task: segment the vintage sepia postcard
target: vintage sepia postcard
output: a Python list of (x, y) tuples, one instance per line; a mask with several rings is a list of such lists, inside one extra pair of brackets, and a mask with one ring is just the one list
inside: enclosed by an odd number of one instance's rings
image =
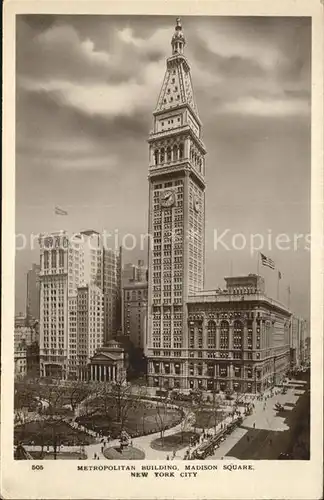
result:
[(323, 485), (323, 7), (320, 1), (245, 2), (189, 1), (18, 1), (4, 2), (3, 213), (1, 407), (1, 495), (5, 500), (18, 499), (321, 499)]

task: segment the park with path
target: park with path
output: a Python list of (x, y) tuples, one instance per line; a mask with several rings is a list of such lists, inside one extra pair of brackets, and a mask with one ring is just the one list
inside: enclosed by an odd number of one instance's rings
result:
[[(277, 459), (280, 453), (289, 449), (296, 423), (307, 402), (308, 387), (306, 381), (291, 381), (283, 395), (281, 388), (275, 388), (262, 396), (250, 395), (242, 396), (235, 401), (227, 401), (223, 395), (217, 395), (217, 404), (209, 402), (191, 402), (183, 403), (151, 397), (125, 392), (117, 398), (106, 392), (106, 399), (94, 392), (81, 394), (76, 404), (69, 405), (68, 415), (59, 415), (51, 414), (48, 419), (43, 415), (51, 405), (46, 398), (37, 397), (42, 409), (27, 412), (28, 417), (25, 422), (17, 421), (15, 427), (15, 445), (23, 447), (34, 459), (85, 459), (98, 460), (115, 459), (179, 460), (197, 458), (197, 450), (208, 449), (208, 453), (204, 453), (203, 459)], [(300, 444), (299, 455), (306, 457), (307, 451)], [(279, 413), (274, 405), (281, 403), (283, 408)], [(251, 408), (252, 414), (247, 415), (247, 404)], [(120, 437), (124, 432), (124, 447)], [(115, 402), (119, 399), (119, 407)]]

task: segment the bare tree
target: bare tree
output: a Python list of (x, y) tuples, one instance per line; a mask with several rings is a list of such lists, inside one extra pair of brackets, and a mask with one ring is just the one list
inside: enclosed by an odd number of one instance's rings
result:
[(98, 394), (92, 402), (93, 407), (96, 406), (96, 412), (100, 411), (103, 414), (110, 420), (116, 424), (121, 433), (125, 428), (130, 414), (142, 406), (141, 400), (146, 394), (146, 387), (137, 388), (128, 383), (126, 379), (126, 375), (123, 374), (118, 376), (116, 380), (105, 383), (98, 384)]
[(67, 392), (71, 409), (74, 413), (78, 406), (92, 394), (94, 394), (93, 389), (93, 385), (84, 381), (80, 381), (76, 380), (78, 381), (73, 381), (69, 384)]
[(181, 438), (181, 442), (183, 443), (184, 435), (184, 433), (189, 431), (190, 428), (195, 424), (196, 418), (194, 412), (190, 410), (192, 409), (187, 408), (183, 411), (182, 415), (182, 419), (180, 423)]
[(156, 411), (155, 420), (158, 426), (159, 431), (162, 444), (162, 448), (164, 445), (164, 435), (167, 427), (168, 415), (168, 408), (167, 397), (162, 397), (157, 403), (156, 407)]
[(220, 421), (219, 413), (220, 411), (220, 400), (215, 391), (213, 391), (212, 398), (212, 403), (211, 401), (212, 406), (211, 409), (212, 413), (212, 417), (214, 429), (215, 434), (216, 434), (217, 426)]
[[(15, 388), (15, 401), (16, 425), (19, 425), (22, 437), (24, 434), (25, 426), (31, 421), (37, 421), (38, 426), (38, 430), (34, 438), (41, 443), (42, 451), (44, 446), (44, 436), (49, 428), (51, 429), (51, 442), (54, 452), (54, 459), (57, 459), (57, 452), (60, 442), (60, 437), (58, 431), (59, 426), (64, 420), (64, 398), (66, 395), (66, 388), (59, 380), (52, 380), (52, 383), (45, 385), (36, 379), (20, 381)], [(30, 406), (37, 407), (37, 413), (33, 413), (32, 418), (27, 419), (24, 413)]]

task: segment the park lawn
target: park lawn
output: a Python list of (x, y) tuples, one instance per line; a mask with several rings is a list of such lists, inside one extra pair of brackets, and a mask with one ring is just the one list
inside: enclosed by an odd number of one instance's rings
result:
[(135, 447), (130, 446), (126, 447), (125, 447), (121, 452), (120, 449), (116, 447), (112, 447), (106, 448), (103, 452), (104, 455), (106, 459), (115, 460), (141, 460), (145, 459), (145, 453), (141, 450)]
[[(56, 460), (75, 460), (79, 459), (86, 460), (87, 458), (86, 454), (75, 452), (57, 452), (56, 456)], [(39, 451), (31, 451), (30, 454), (35, 460), (43, 459), (46, 460), (54, 460), (54, 453), (52, 452), (44, 452), (43, 454)]]
[(196, 433), (189, 431), (184, 432), (179, 432), (175, 434), (170, 435), (163, 438), (158, 438), (154, 440), (150, 443), (151, 448), (155, 450), (169, 451), (178, 450), (188, 446), (192, 438), (192, 437), (196, 436)]
[[(130, 411), (125, 421), (124, 428), (128, 434), (133, 437), (140, 435), (148, 434), (159, 431), (159, 420), (156, 408), (144, 408), (141, 406)], [(119, 436), (120, 430), (120, 426), (114, 419), (116, 418), (115, 411), (112, 409), (111, 415), (105, 415), (100, 413), (89, 416), (83, 416), (78, 418), (77, 421), (82, 425), (97, 432), (101, 431), (105, 434), (110, 434), (113, 438)], [(182, 416), (180, 411), (174, 409), (166, 408), (163, 417), (163, 423), (166, 428), (169, 428), (174, 426), (181, 421)]]
[(14, 430), (14, 441), (16, 445), (19, 442), (26, 444), (31, 444), (32, 442), (36, 445), (40, 446), (53, 445), (54, 438), (56, 438), (56, 443), (69, 446), (76, 445), (85, 444), (85, 445), (94, 443), (95, 439), (84, 432), (71, 428), (69, 425), (62, 421), (57, 423), (53, 426), (50, 422), (34, 421), (33, 422), (29, 422), (23, 425), (16, 426)]

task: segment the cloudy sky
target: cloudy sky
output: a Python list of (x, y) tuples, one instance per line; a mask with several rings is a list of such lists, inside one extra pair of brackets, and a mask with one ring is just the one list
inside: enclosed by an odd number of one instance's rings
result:
[[(175, 22), (174, 17), (148, 16), (17, 16), (16, 233), (31, 234), (62, 229), (74, 232), (84, 229), (118, 231), (120, 235), (130, 232), (136, 235), (147, 232), (148, 158), (147, 137), (152, 125), (152, 115), (165, 72), (165, 60), (171, 53), (170, 42)], [(250, 248), (233, 250), (233, 234), (242, 233), (249, 241), (249, 235), (259, 233), (265, 236), (286, 233), (291, 240), (295, 234), (307, 234), (310, 229), (310, 68), (311, 25), (309, 18), (184, 17), (182, 21), (187, 43), (185, 51), (191, 66), (196, 101), (203, 126), (203, 138), (207, 148), (206, 235), (206, 288), (222, 286), (224, 275), (257, 272), (257, 257), (250, 255)], [(281, 251), (268, 241), (262, 252), (274, 259), (283, 276), (280, 285), (280, 299), (287, 304), (287, 285), (291, 284), (291, 306), (299, 314), (309, 317), (309, 254), (301, 237), (296, 249), (288, 242)], [(16, 306), (18, 311), (25, 309), (25, 275), (32, 262), (38, 260), (38, 251), (28, 249), (16, 251)], [(263, 268), (268, 294), (277, 297), (277, 273)], [(228, 229), (224, 242), (230, 250), (214, 245), (214, 229), (219, 234)], [(145, 253), (137, 249), (126, 256), (126, 262), (143, 257)], [(67, 217), (54, 216), (56, 204), (69, 212)], [(235, 242), (241, 246), (242, 237)]]

